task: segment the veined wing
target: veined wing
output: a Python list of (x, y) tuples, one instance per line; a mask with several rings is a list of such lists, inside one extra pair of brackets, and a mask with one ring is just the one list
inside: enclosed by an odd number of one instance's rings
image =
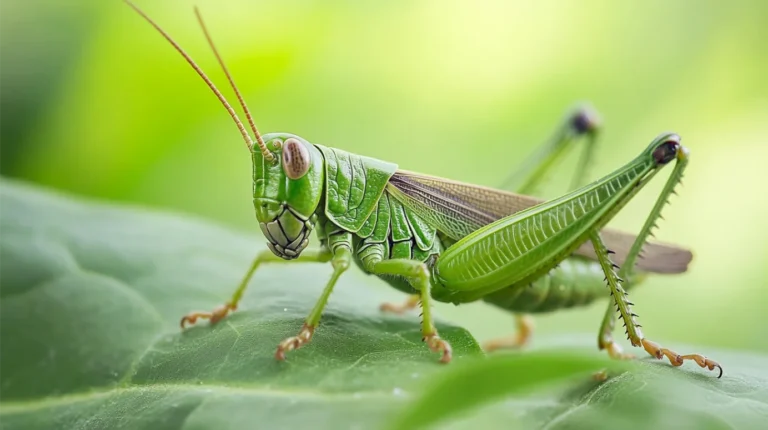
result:
[[(442, 233), (455, 240), (459, 240), (470, 233), (499, 219), (544, 202), (542, 199), (468, 183), (402, 170), (398, 170), (390, 179), (387, 190), (407, 207), (432, 224)], [(645, 272), (669, 274), (685, 272), (692, 258), (692, 253), (688, 250), (673, 245), (656, 242), (648, 242), (644, 245), (643, 258), (637, 259), (636, 268)], [(600, 231), (604, 242), (609, 249), (614, 252), (613, 259), (619, 265), (623, 264), (630, 249), (637, 236), (614, 229), (605, 228)], [(588, 258), (597, 259), (590, 242), (585, 242), (574, 253)]]
[(543, 202), (544, 200), (491, 188), (413, 172), (398, 170), (390, 179), (388, 189), (392, 195), (420, 216), (435, 224), (439, 230), (454, 240), (458, 240), (478, 229), (501, 218)]
[[(677, 246), (656, 241), (648, 241), (643, 245), (642, 258), (637, 259), (635, 265), (636, 269), (646, 272), (664, 274), (684, 273), (693, 257), (691, 251)], [(601, 237), (608, 248), (615, 253), (612, 259), (620, 266), (624, 264), (628, 253), (637, 236), (618, 230), (607, 228), (603, 228), (600, 232)], [(597, 259), (592, 243), (587, 241), (578, 248), (575, 254), (593, 259)]]

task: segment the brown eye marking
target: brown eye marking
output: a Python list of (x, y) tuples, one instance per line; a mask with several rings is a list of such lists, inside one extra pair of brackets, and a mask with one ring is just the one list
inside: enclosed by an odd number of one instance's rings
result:
[(294, 138), (287, 138), (283, 144), (283, 170), (290, 179), (298, 179), (304, 176), (308, 171), (310, 163), (310, 156), (306, 147), (298, 140)]

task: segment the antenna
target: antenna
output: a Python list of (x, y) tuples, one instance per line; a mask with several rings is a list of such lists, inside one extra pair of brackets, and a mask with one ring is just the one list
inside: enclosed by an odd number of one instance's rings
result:
[[(226, 109), (236, 124), (244, 140), (249, 151), (250, 151), (254, 143), (234, 110), (224, 97), (212, 82), (200, 68), (184, 50), (157, 24), (150, 18), (139, 8), (129, 0), (123, 0), (127, 4), (146, 20), (150, 24), (179, 52), (198, 74), (206, 83)], [(275, 157), (270, 153), (268, 154), (272, 157)]]
[(210, 46), (232, 87), (238, 99), (240, 104), (243, 109), (256, 138), (260, 149), (265, 158), (269, 161), (274, 160), (274, 155), (269, 152), (254, 122), (250, 112), (243, 98), (217, 49), (205, 25), (199, 9), (195, 5), (194, 10), (199, 23)]

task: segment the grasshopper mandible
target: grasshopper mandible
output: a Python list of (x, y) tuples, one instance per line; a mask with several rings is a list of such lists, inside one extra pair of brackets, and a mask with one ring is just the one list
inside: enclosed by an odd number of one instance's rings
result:
[[(615, 358), (627, 358), (612, 338), (616, 307), (632, 346), (640, 347), (659, 360), (666, 356), (675, 367), (690, 359), (709, 371), (722, 366), (699, 354), (680, 355), (644, 337), (623, 285), (636, 285), (647, 273), (678, 273), (686, 270), (692, 253), (675, 246), (646, 242), (666, 200), (681, 179), (690, 155), (675, 133), (660, 134), (637, 157), (608, 175), (553, 200), (543, 200), (525, 195), (574, 138), (587, 135), (590, 142), (576, 172), (579, 181), (589, 161), (598, 127), (593, 114), (581, 108), (566, 120), (556, 138), (535, 157), (537, 167), (526, 182), (514, 193), (398, 169), (396, 164), (312, 143), (296, 135), (285, 133), (260, 134), (245, 103), (195, 7), (197, 19), (248, 120), (255, 142), (223, 95), (183, 49), (138, 7), (124, 0), (165, 37), (204, 80), (233, 118), (246, 144), (253, 164), (253, 200), (256, 216), (269, 248), (257, 255), (230, 300), (211, 312), (192, 312), (181, 319), (182, 328), (203, 318), (215, 323), (235, 309), (260, 264), (292, 261), (330, 263), (334, 272), (298, 334), (279, 343), (274, 357), (284, 361), (285, 354), (310, 342), (336, 281), (353, 263), (368, 274), (376, 275), (397, 289), (412, 295), (404, 306), (381, 305), (385, 311), (421, 306), (423, 342), (445, 362), (451, 361), (451, 344), (439, 337), (431, 312), (432, 300), (457, 304), (482, 300), (512, 312), (540, 312), (587, 303), (606, 295), (606, 284), (612, 297), (599, 331), (598, 346)], [(603, 228), (664, 166), (675, 161), (673, 171), (638, 236)], [(311, 231), (316, 230), (320, 249), (306, 249)], [(526, 335), (524, 319), (518, 319), (522, 335), (511, 346), (524, 342)], [(510, 346), (510, 342), (495, 342), (488, 349)]]

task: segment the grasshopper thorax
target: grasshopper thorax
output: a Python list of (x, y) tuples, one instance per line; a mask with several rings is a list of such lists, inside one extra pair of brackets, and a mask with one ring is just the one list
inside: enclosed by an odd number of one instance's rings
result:
[(258, 148), (252, 149), (253, 175), (253, 198), (255, 213), (261, 229), (268, 241), (269, 248), (278, 256), (287, 260), (294, 259), (306, 248), (310, 234), (314, 227), (314, 215), (320, 206), (324, 187), (324, 172), (322, 155), (316, 147), (298, 136), (284, 133), (274, 133), (262, 136), (268, 149), (275, 156), (272, 161), (267, 160)]

